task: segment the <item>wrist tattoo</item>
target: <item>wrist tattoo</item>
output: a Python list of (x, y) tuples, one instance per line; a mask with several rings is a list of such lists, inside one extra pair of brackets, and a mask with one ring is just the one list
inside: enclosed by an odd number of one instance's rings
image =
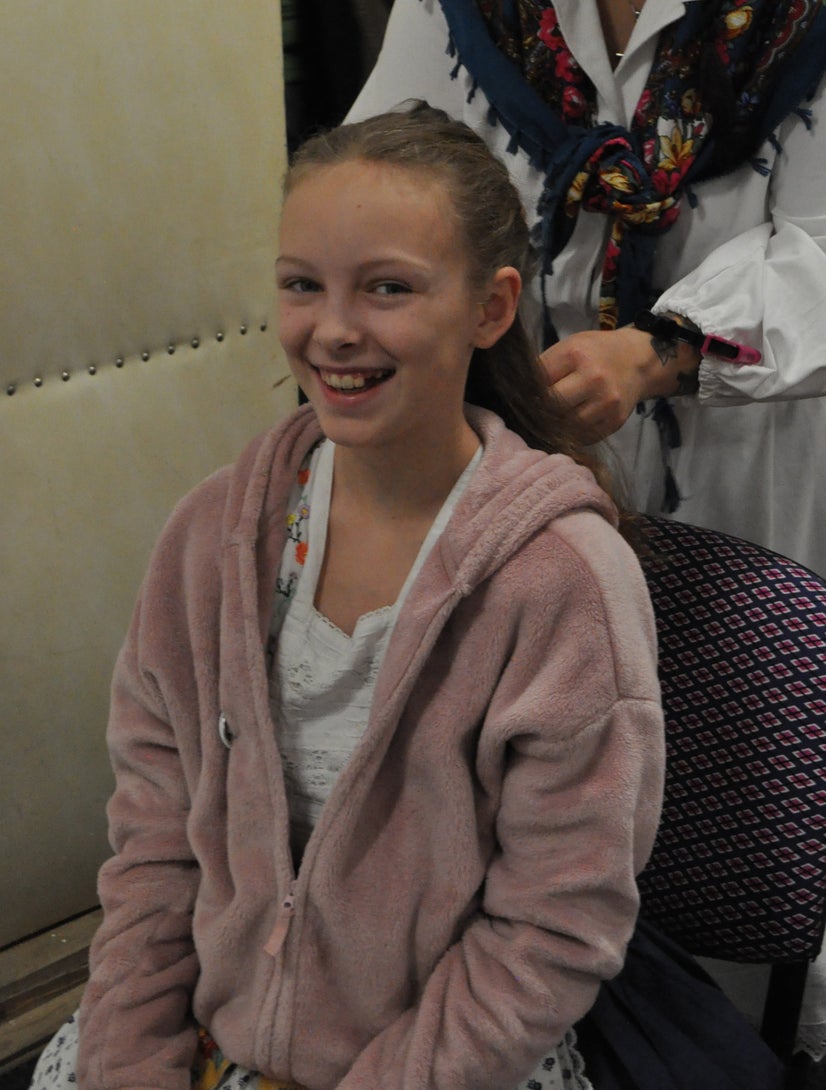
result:
[[(652, 347), (664, 367), (677, 358), (679, 341), (676, 337), (666, 339), (654, 336), (651, 340)], [(669, 311), (663, 316), (675, 321), (678, 325), (699, 333), (699, 327), (692, 321), (686, 317)], [(683, 391), (682, 386), (684, 380), (691, 381), (691, 374), (681, 375), (678, 379), (679, 392), (697, 392), (688, 388)]]
[[(667, 367), (678, 360), (680, 343), (677, 338), (667, 338), (652, 336), (650, 343), (663, 368)], [(678, 369), (675, 376), (676, 386), (673, 396), (682, 396), (696, 394), (699, 389), (699, 379), (698, 372), (692, 368), (687, 371)], [(693, 326), (693, 324), (685, 320), (686, 325)]]
[(663, 339), (655, 336), (651, 338), (651, 344), (652, 348), (659, 359), (663, 367), (676, 360), (678, 353), (678, 342), (676, 338)]

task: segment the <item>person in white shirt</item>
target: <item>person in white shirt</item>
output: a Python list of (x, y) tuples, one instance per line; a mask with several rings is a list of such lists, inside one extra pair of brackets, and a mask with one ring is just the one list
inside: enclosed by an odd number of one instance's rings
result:
[[(676, 177), (680, 212), (656, 239), (647, 304), (655, 314), (670, 314), (708, 334), (719, 334), (760, 352), (759, 363), (732, 363), (677, 341), (664, 346), (630, 324), (637, 314), (606, 315), (605, 271), (610, 278), (613, 216), (598, 210), (600, 192), (567, 226), (571, 234), (553, 255), (552, 274), (536, 278), (533, 292), (550, 319), (556, 343), (542, 357), (556, 390), (596, 434), (609, 436), (637, 509), (753, 539), (826, 575), (826, 314), (826, 11), (820, 4), (721, 0), (520, 0), (395, 0), (379, 60), (348, 116), (355, 121), (410, 98), (424, 98), (470, 124), (506, 162), (530, 215), (541, 222), (540, 204), (554, 165), (551, 144), (562, 119), (571, 129), (611, 126), (610, 137), (627, 130), (643, 140), (653, 92), (669, 75), (668, 50), (676, 40), (706, 73), (677, 105), (677, 122), (660, 121), (654, 160)], [(798, 1043), (816, 1057), (826, 1056), (826, 968), (822, 954), (810, 973)], [(756, 1016), (761, 984), (750, 966), (716, 968), (741, 1005)], [(718, 167), (687, 187), (681, 176), (710, 128)], [(717, 93), (739, 77), (740, 99), (733, 105)], [(582, 175), (573, 171), (570, 188), (559, 197), (581, 197)], [(703, 57), (691, 53), (692, 44), (705, 38)], [(774, 42), (773, 49), (760, 49), (759, 35)], [(739, 137), (751, 125), (751, 145)], [(775, 96), (764, 96), (773, 77)], [(738, 61), (737, 77), (725, 71)], [(545, 226), (558, 227), (564, 213)]]
[[(411, 98), (423, 98), (470, 124), (506, 162), (533, 219), (550, 176), (556, 135), (547, 125), (560, 115), (570, 131), (605, 126), (644, 141), (646, 108), (686, 20), (694, 20), (689, 42), (703, 35), (710, 44), (694, 62), (707, 67), (710, 50), (724, 55), (719, 72), (690, 86), (671, 122), (658, 121), (658, 150), (645, 154), (671, 174), (664, 188), (679, 204), (678, 215), (667, 208), (658, 214), (674, 221), (657, 233), (647, 291), (611, 315), (606, 309), (606, 279), (616, 207), (600, 213), (599, 198), (613, 160), (589, 184), (581, 212), (564, 220), (582, 173), (557, 195), (557, 217), (545, 216), (545, 226), (571, 233), (553, 257), (551, 274), (536, 278), (535, 295), (544, 299), (556, 342), (543, 356), (551, 381), (593, 436), (610, 436), (637, 508), (749, 538), (826, 574), (826, 480), (818, 469), (826, 460), (826, 134), (823, 70), (826, 65), (826, 15), (820, 5), (652, 0), (631, 4), (629, 0), (522, 0), (518, 5), (460, 0), (396, 0), (379, 61), (348, 116), (354, 121)], [(732, 363), (675, 340), (664, 348), (679, 366), (665, 369), (649, 334), (630, 325), (641, 307), (758, 350), (760, 363)], [(755, 77), (744, 80), (734, 107), (711, 100), (728, 77), (725, 59)], [(757, 32), (776, 35), (771, 64), (758, 57)], [(746, 102), (749, 117), (718, 118)], [(735, 139), (745, 124), (751, 143)], [(619, 184), (630, 189), (627, 169)]]

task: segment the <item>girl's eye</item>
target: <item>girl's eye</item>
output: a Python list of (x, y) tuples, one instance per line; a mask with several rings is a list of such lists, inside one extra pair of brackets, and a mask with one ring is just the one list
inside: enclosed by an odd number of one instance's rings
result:
[(375, 285), (372, 290), (377, 294), (387, 296), (401, 294), (406, 294), (412, 292), (410, 286), (402, 282), (392, 281), (384, 281)]
[(317, 292), (321, 290), (320, 285), (316, 282), (309, 278), (301, 277), (293, 277), (282, 282), (281, 289), (298, 294)]

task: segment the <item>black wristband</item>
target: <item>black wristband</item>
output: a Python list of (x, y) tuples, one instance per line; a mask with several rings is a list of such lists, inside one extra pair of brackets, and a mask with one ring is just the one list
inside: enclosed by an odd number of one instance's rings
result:
[(713, 334), (705, 334), (695, 327), (683, 324), (671, 317), (664, 315), (656, 315), (646, 309), (638, 312), (634, 320), (635, 327), (666, 343), (685, 342), (698, 349), (702, 356), (712, 356), (728, 362), (740, 364), (755, 364), (761, 361), (761, 352), (744, 344)]
[(642, 310), (635, 315), (634, 326), (660, 340), (668, 342), (682, 341), (702, 350), (706, 339), (704, 334), (698, 330), (683, 325), (676, 320), (665, 315), (657, 315), (647, 310)]

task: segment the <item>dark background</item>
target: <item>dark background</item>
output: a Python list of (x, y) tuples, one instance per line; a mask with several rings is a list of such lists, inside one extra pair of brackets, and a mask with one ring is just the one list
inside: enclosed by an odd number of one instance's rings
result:
[(318, 129), (334, 126), (342, 120), (370, 72), (378, 53), (387, 19), (393, 0), (282, 0), (282, 16), (284, 36), (285, 92), (288, 144), (291, 151), (307, 136)]

